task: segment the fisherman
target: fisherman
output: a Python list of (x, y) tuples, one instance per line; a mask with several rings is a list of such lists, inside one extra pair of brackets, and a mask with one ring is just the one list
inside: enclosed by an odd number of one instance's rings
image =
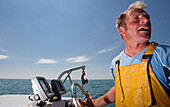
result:
[(118, 56), (113, 59), (111, 67), (115, 82), (115, 86), (114, 86), (104, 95), (97, 99), (95, 99), (87, 93), (89, 96), (92, 102), (95, 107), (103, 106), (114, 102), (117, 107), (121, 106), (130, 107), (139, 107), (150, 106), (165, 107), (170, 106), (170, 70), (169, 72), (170, 64), (170, 46), (160, 45), (154, 42), (149, 42), (151, 35), (151, 26), (150, 17), (148, 13), (144, 10), (148, 6), (143, 2), (137, 1), (130, 5), (129, 8), (118, 17), (116, 22), (116, 26), (121, 36), (124, 41), (126, 48)]

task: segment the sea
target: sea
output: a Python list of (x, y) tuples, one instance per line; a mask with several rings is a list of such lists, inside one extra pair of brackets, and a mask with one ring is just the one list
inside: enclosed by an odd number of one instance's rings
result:
[[(32, 87), (31, 80), (29, 79), (0, 79), (0, 95), (29, 95), (33, 92)], [(96, 99), (97, 98), (98, 98), (103, 95), (108, 92), (110, 88), (114, 85), (113, 80), (88, 80), (88, 83), (83, 86), (84, 90), (87, 91), (88, 91), (88, 93)], [(69, 82), (70, 81), (66, 81), (64, 84), (64, 85), (66, 89), (67, 93), (62, 96), (64, 97), (71, 97), (71, 92), (70, 88), (71, 86)], [(74, 80), (71, 82), (76, 83), (77, 83), (81, 85), (81, 81), (79, 80)], [(115, 103), (104, 106), (105, 107), (115, 107)], [(80, 90), (77, 89), (77, 93), (80, 94), (80, 98), (82, 96), (83, 98), (83, 95)], [(51, 80), (47, 80), (50, 85)]]

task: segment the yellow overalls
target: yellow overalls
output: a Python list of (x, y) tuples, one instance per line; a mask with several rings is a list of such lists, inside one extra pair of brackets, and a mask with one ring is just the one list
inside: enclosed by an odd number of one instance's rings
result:
[[(124, 107), (146, 107), (150, 106), (159, 107), (170, 107), (170, 99), (164, 90), (153, 72), (149, 62), (150, 58), (151, 55), (157, 45), (157, 43), (152, 42), (148, 47), (145, 53), (145, 55), (143, 55), (142, 62), (138, 64), (135, 64), (123, 66), (119, 66), (119, 65), (121, 54), (120, 54), (116, 63), (115, 75), (116, 95), (116, 106), (119, 107), (123, 106)], [(158, 72), (160, 71), (155, 71)]]

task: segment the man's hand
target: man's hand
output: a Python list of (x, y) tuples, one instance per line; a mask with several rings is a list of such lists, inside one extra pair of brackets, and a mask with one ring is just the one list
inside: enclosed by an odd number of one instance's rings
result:
[[(88, 92), (84, 93), (89, 97), (85, 99), (87, 100), (85, 100), (87, 104), (91, 107), (96, 107), (95, 104), (95, 100)], [(88, 100), (88, 98), (89, 98), (89, 99)]]
[(111, 103), (115, 102), (115, 94), (116, 88), (114, 85), (106, 94), (97, 99), (95, 99), (90, 95), (86, 92), (87, 97), (88, 96), (90, 100), (88, 102), (88, 99), (86, 99), (87, 104), (92, 105), (89, 107), (100, 107)]

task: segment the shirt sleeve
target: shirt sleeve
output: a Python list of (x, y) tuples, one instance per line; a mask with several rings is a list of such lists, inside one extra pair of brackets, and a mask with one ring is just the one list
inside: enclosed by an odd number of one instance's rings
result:
[(115, 70), (116, 64), (115, 64), (118, 58), (118, 56), (117, 56), (112, 60), (111, 65), (111, 71), (113, 78), (114, 81), (115, 79)]
[(160, 59), (162, 62), (162, 64), (168, 68), (170, 68), (170, 46), (162, 45), (158, 45), (158, 47), (156, 49), (157, 54), (159, 55)]

